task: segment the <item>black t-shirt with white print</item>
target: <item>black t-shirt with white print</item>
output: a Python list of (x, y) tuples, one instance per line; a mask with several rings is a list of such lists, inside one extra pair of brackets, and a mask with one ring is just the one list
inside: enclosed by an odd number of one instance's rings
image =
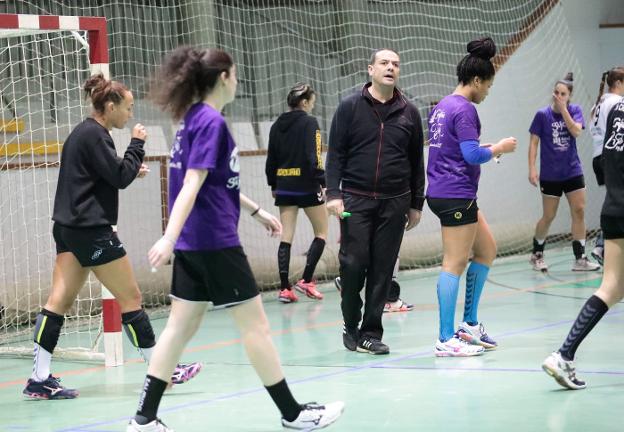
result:
[(607, 117), (607, 126), (603, 148), (602, 156), (602, 160), (605, 177), (605, 183), (607, 191), (602, 210), (602, 215), (613, 217), (624, 217), (624, 98), (614, 106)]

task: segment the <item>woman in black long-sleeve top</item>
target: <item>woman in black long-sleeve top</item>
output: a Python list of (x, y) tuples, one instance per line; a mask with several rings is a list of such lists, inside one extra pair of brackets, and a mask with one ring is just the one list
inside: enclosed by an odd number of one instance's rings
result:
[(266, 165), (267, 180), (280, 211), (280, 217), (283, 228), (278, 253), (278, 265), (281, 284), (279, 300), (284, 303), (296, 302), (298, 298), (289, 282), (289, 267), (291, 243), (295, 232), (298, 211), (301, 207), (312, 224), (315, 237), (308, 250), (306, 264), (302, 277), (295, 285), (296, 289), (313, 299), (321, 300), (323, 296), (316, 288), (313, 273), (324, 249), (328, 228), (328, 216), (324, 201), (325, 180), (321, 153), (322, 143), (320, 130), (317, 120), (310, 114), (315, 105), (316, 95), (313, 89), (306, 83), (297, 83), (289, 92), (287, 102), (290, 110), (282, 114), (271, 127)]
[[(50, 373), (51, 358), (59, 338), (65, 315), (73, 303), (91, 271), (116, 298), (121, 308), (123, 324), (132, 343), (148, 362), (155, 342), (155, 336), (149, 319), (141, 306), (141, 295), (125, 250), (112, 226), (117, 224), (118, 210), (118, 191), (130, 185), (135, 178), (145, 176), (149, 170), (143, 163), (146, 130), (140, 123), (132, 129), (132, 139), (122, 159), (118, 157), (109, 131), (113, 128), (123, 128), (132, 116), (133, 95), (123, 84), (105, 79), (101, 74), (89, 78), (84, 85), (85, 94), (92, 100), (93, 114), (73, 129), (63, 146), (53, 214), (53, 232), (57, 253), (53, 274), (52, 287), (45, 305), (37, 316), (34, 334), (35, 347), (33, 372), (23, 392), (27, 397), (37, 399), (68, 399), (78, 397), (78, 390), (64, 388)], [(189, 365), (179, 365), (172, 379), (173, 384), (185, 382), (199, 372), (201, 365), (194, 363)]]

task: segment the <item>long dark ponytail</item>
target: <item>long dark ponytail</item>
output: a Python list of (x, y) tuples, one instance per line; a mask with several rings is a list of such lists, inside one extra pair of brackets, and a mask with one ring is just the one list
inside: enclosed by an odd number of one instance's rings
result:
[(192, 104), (205, 98), (214, 88), (221, 73), (229, 74), (234, 63), (230, 55), (224, 51), (216, 49), (209, 49), (201, 50), (188, 46), (184, 46), (175, 49), (166, 56), (153, 78), (150, 93), (150, 99), (164, 111), (170, 113), (174, 120), (180, 120)]

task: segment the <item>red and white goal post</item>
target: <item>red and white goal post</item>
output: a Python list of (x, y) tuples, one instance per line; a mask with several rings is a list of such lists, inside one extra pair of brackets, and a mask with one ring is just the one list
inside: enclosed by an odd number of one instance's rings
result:
[[(54, 242), (51, 237), (51, 214), (63, 140), (72, 128), (89, 111), (81, 94), (81, 85), (89, 75), (100, 73), (109, 78), (109, 59), (106, 18), (98, 17), (0, 14), (0, 113), (0, 197), (0, 341), (0, 355), (32, 355), (33, 320), (48, 296), (55, 253)], [(66, 316), (66, 324), (54, 357), (78, 360), (104, 361), (108, 367), (123, 364), (121, 317), (119, 305), (106, 288), (90, 277), (76, 304)], [(102, 333), (104, 353), (98, 352)]]

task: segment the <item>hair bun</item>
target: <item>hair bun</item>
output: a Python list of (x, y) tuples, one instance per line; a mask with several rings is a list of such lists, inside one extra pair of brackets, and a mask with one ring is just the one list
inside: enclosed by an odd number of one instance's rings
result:
[(496, 55), (496, 46), (491, 37), (485, 37), (469, 42), (467, 46), (467, 50), (470, 55), (478, 57), (485, 60), (489, 60)]
[(573, 76), (573, 72), (568, 72), (564, 78), (565, 81), (573, 82), (574, 78)]
[(108, 84), (108, 80), (105, 79), (103, 73), (98, 73), (88, 78), (84, 84), (83, 88), (85, 92), (89, 95), (93, 92), (93, 90), (100, 87), (104, 87)]

